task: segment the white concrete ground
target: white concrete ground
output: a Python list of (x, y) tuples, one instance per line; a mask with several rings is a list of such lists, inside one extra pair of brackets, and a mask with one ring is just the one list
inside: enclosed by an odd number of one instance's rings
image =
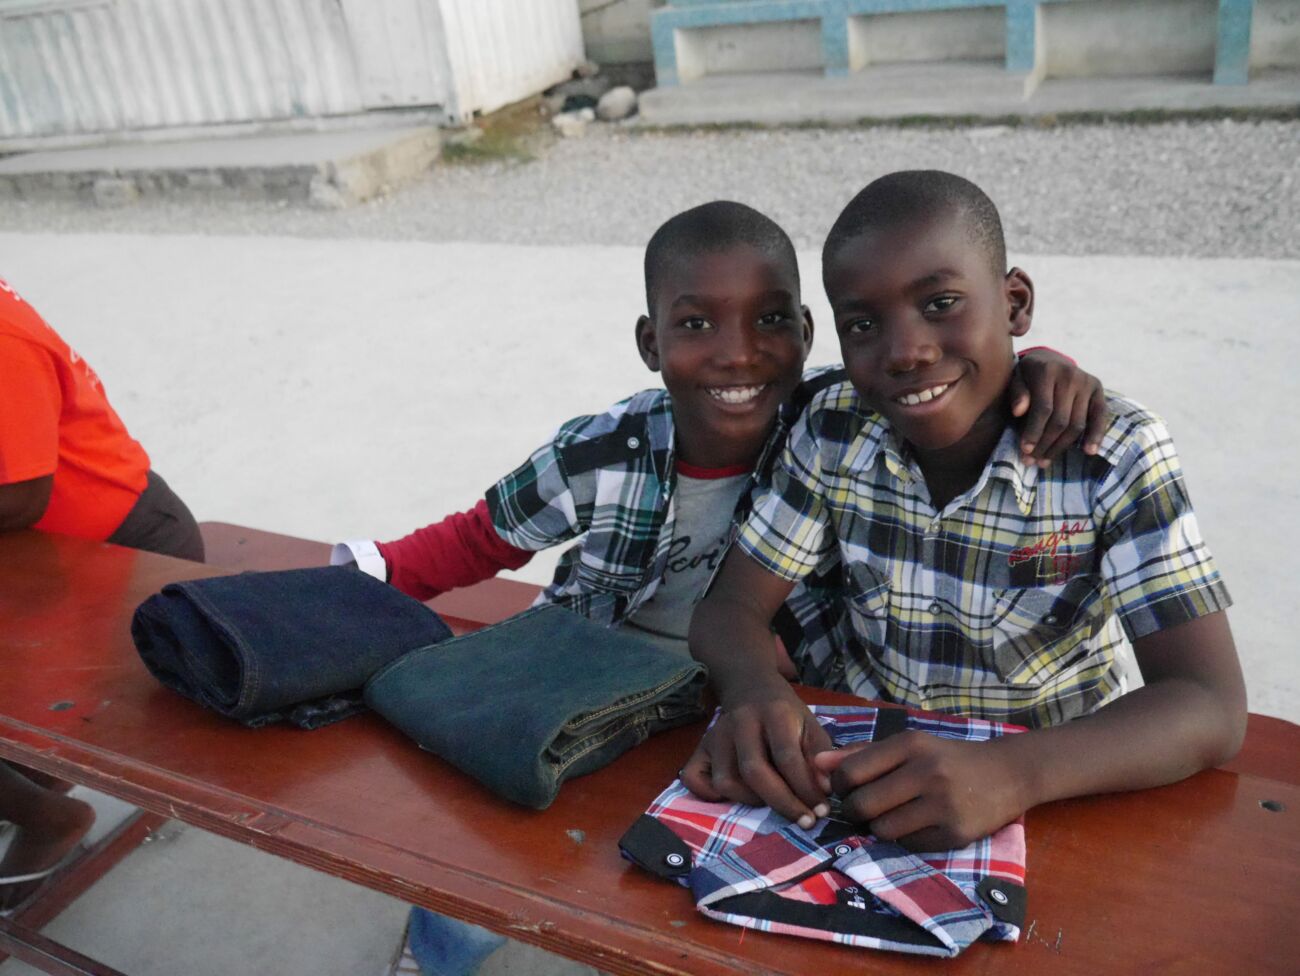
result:
[[(562, 420), (656, 382), (635, 357), (631, 326), (642, 309), (639, 249), (176, 236), (66, 236), (0, 233), (0, 272), (95, 366), (120, 414), (197, 515), (322, 539), (361, 535), (390, 537), (476, 501), (491, 482), (517, 464)], [(1254, 710), (1300, 721), (1300, 666), (1287, 628), (1300, 562), (1300, 523), (1287, 506), (1298, 499), (1297, 417), (1285, 378), (1300, 359), (1300, 261), (1025, 256), (1015, 258), (1038, 284), (1037, 320), (1030, 342), (1051, 344), (1166, 417), (1178, 443), (1204, 532), (1238, 603), (1231, 614)], [(142, 847), (48, 931), (137, 976), (176, 972), (377, 973), (401, 923), (402, 908), (392, 901), (186, 829), (171, 843)], [(824, 329), (812, 360), (830, 363), (837, 355), (814, 254), (804, 254), (805, 298)], [(538, 957), (516, 954), (492, 961), (485, 972), (536, 972)], [(518, 575), (543, 582), (551, 562), (538, 559)], [(8, 962), (2, 976), (28, 971)]]

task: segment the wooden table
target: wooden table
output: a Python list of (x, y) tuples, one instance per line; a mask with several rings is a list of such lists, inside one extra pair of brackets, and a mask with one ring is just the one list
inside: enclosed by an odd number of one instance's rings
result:
[[(0, 755), (309, 866), (618, 973), (895, 973), (934, 969), (930, 960), (741, 930), (696, 915), (686, 891), (645, 874), (620, 859), (616, 839), (681, 766), (700, 732), (698, 725), (661, 735), (595, 774), (569, 782), (551, 808), (540, 813), (512, 806), (415, 746), (372, 714), (312, 732), (277, 727), (249, 730), (221, 719), (159, 686), (140, 665), (127, 630), (133, 607), (168, 581), (217, 574), (218, 569), (44, 534), (0, 534)], [(977, 945), (944, 966), (951, 972), (1073, 973), (1175, 971), (1202, 973), (1294, 973), (1300, 947), (1300, 787), (1296, 767), (1300, 730), (1289, 722), (1252, 721), (1249, 770), (1208, 771), (1179, 784), (1144, 792), (1063, 802), (1035, 809), (1027, 818), (1029, 908), (1025, 935), (1018, 945)], [(213, 561), (237, 568), (265, 565), (319, 564), (323, 546), (233, 527), (206, 526)], [(459, 629), (472, 627), (485, 608), (498, 616), (529, 596), (529, 587), (499, 583), (434, 602)], [(0, 927), (0, 948), (13, 947), (12, 927)]]

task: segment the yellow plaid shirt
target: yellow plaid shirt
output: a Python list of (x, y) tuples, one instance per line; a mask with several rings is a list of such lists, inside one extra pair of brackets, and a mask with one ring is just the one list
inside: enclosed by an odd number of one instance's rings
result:
[(794, 428), (768, 490), (759, 496), (739, 540), (740, 547), (770, 571), (790, 581), (802, 579), (837, 545), (845, 570), (853, 637), (844, 669), (846, 686), (858, 694), (940, 711), (1040, 727), (1088, 713), (1127, 690), (1115, 654), (1124, 642), (1227, 607), (1231, 600), (1200, 534), (1171, 439), (1161, 420), (1130, 400), (1109, 396), (1113, 418), (1097, 457), (1073, 448), (1045, 470), (1021, 463), (1015, 430), (1007, 429), (975, 485), (936, 513), (918, 465), (881, 417), (864, 406), (848, 382), (823, 390)]

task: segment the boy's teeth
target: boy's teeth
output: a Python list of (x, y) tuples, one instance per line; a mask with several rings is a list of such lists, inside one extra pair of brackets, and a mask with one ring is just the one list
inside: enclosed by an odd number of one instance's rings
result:
[(761, 386), (741, 387), (713, 388), (708, 390), (709, 394), (713, 397), (728, 403), (737, 404), (748, 402), (758, 396), (765, 387)]
[(951, 384), (946, 384), (938, 386), (912, 394), (909, 394), (896, 398), (896, 401), (902, 404), (911, 406), (926, 402), (940, 395), (947, 390)]

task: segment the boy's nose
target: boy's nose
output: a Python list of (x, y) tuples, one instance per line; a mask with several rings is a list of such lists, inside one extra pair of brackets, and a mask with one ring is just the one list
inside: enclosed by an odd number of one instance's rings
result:
[(904, 374), (931, 365), (939, 359), (940, 352), (931, 327), (926, 323), (901, 323), (890, 330), (885, 362), (887, 370), (893, 375)]
[(742, 325), (724, 325), (721, 329), (717, 348), (719, 361), (728, 366), (744, 366), (757, 360), (761, 353), (758, 337), (753, 330)]

